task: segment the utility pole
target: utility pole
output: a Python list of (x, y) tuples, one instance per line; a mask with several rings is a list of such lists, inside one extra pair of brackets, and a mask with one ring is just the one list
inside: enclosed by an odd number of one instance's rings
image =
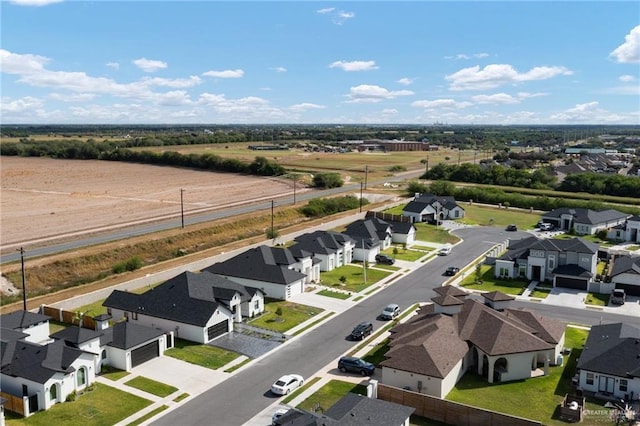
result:
[(359, 212), (361, 213), (362, 212), (363, 196), (363, 184), (361, 181), (360, 188), (360, 208)]
[(365, 168), (365, 174), (364, 189), (367, 189), (368, 172), (368, 165), (366, 165)]
[(274, 235), (274, 200), (271, 200), (271, 235)]
[(460, 165), (461, 157), (461, 152), (459, 149), (458, 154), (458, 161), (457, 163), (458, 167)]
[(23, 301), (23, 310), (27, 312), (27, 306), (26, 285), (25, 275), (24, 256), (24, 249), (25, 248), (21, 247), (17, 250), (20, 252), (21, 260), (22, 285)]
[(293, 203), (295, 206), (296, 202), (296, 184), (297, 174), (293, 174)]
[(184, 228), (185, 226), (184, 217), (184, 209), (183, 194), (185, 190), (181, 188), (180, 191), (181, 212), (181, 228), (185, 229)]

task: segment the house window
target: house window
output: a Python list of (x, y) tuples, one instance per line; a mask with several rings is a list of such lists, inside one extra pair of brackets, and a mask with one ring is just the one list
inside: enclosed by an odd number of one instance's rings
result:
[(589, 263), (590, 261), (589, 257), (585, 256), (582, 256), (580, 261), (584, 264), (585, 263)]
[(127, 321), (129, 320), (129, 314), (128, 312), (124, 312), (124, 316)]
[(594, 383), (594, 374), (592, 373), (586, 373), (586, 384), (589, 385), (593, 385)]
[(259, 300), (256, 300), (254, 303), (254, 310), (258, 311), (260, 309), (260, 305)]
[(137, 320), (138, 318), (138, 314), (137, 312), (133, 312), (132, 314), (132, 318), (133, 320)]
[(548, 262), (548, 269), (551, 270), (555, 269), (555, 264), (556, 262), (555, 255), (549, 255)]
[(112, 313), (111, 308), (107, 308), (107, 313), (108, 315), (112, 315)]
[(499, 275), (502, 276), (508, 276), (509, 274), (509, 270), (507, 268), (501, 267), (499, 271)]
[(86, 383), (86, 369), (83, 367), (77, 371), (77, 385), (80, 386), (84, 386)]
[(624, 379), (620, 379), (619, 388), (620, 391), (623, 392), (627, 392), (628, 388), (628, 380)]

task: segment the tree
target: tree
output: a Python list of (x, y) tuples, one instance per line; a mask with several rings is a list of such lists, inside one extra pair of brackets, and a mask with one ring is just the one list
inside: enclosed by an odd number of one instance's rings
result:
[(482, 265), (481, 263), (477, 263), (475, 267), (475, 281), (476, 283), (480, 283), (483, 281), (482, 278)]
[(342, 179), (338, 173), (319, 173), (314, 175), (313, 182), (314, 187), (330, 189), (333, 188), (341, 187), (345, 184)]

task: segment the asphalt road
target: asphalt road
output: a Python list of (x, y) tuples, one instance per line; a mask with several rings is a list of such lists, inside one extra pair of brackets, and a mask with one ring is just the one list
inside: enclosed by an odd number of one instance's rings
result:
[[(344, 339), (354, 325), (364, 320), (372, 320), (375, 330), (384, 324), (376, 317), (387, 303), (398, 303), (402, 310), (418, 302), (428, 301), (437, 294), (432, 291), (448, 278), (442, 275), (447, 266), (454, 264), (463, 268), (494, 245), (518, 234), (505, 232), (495, 228), (475, 227), (456, 231), (465, 241), (454, 248), (451, 255), (436, 258), (418, 269), (365, 299), (358, 304), (308, 333), (286, 344), (268, 356), (254, 362), (251, 366), (152, 423), (156, 425), (199, 425), (203, 424), (238, 425), (245, 423), (274, 402), (277, 397), (270, 394), (269, 387), (276, 378), (286, 373), (297, 373), (307, 378), (359, 343)], [(587, 310), (518, 302), (518, 304), (565, 321), (592, 324), (622, 321), (640, 326), (640, 318), (622, 316)]]

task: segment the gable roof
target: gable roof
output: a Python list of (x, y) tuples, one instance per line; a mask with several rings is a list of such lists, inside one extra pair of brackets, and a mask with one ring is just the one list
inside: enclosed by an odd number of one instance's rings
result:
[(640, 329), (623, 323), (615, 323), (592, 326), (576, 368), (590, 371), (622, 377), (640, 377)]
[(347, 226), (344, 233), (348, 235), (355, 240), (356, 248), (362, 248), (363, 244), (368, 249), (379, 245), (381, 240), (386, 239), (389, 235), (385, 231), (381, 231), (376, 227), (376, 223), (372, 219), (361, 219), (353, 222), (348, 225)]
[(0, 327), (15, 330), (23, 330), (39, 323), (51, 320), (51, 317), (44, 315), (23, 310), (21, 310), (1, 315), (0, 316)]
[(627, 256), (615, 257), (612, 271), (611, 276), (616, 276), (625, 273), (640, 275), (640, 256), (636, 257)]
[(222, 275), (278, 284), (287, 285), (303, 279), (307, 276), (288, 267), (297, 263), (291, 251), (285, 248), (271, 247), (264, 245), (258, 247), (250, 249), (240, 254), (220, 263), (216, 263), (204, 269), (204, 271)]
[(215, 289), (216, 283), (224, 282), (228, 279), (207, 272), (197, 273), (186, 271), (172, 278), (160, 285), (141, 294), (136, 294), (118, 290), (113, 291), (103, 303), (103, 306), (165, 319), (204, 327), (220, 306), (215, 297)]
[(305, 251), (309, 253), (309, 255), (316, 254), (332, 254), (344, 248), (345, 244), (350, 243), (354, 244), (355, 242), (351, 237), (346, 234), (340, 233), (333, 231), (327, 231), (319, 230), (314, 232), (304, 234), (297, 236), (294, 240), (296, 243), (288, 248), (295, 254), (298, 251)]
[(13, 377), (19, 377), (39, 383), (43, 384), (58, 372), (65, 374), (71, 373), (76, 370), (70, 365), (84, 353), (81, 350), (67, 346), (61, 341), (56, 341), (47, 345), (40, 345), (21, 340), (8, 343), (4, 342), (0, 343), (1, 373)]
[(425, 210), (426, 207), (431, 206), (437, 202), (443, 206), (447, 210), (451, 210), (457, 207), (462, 209), (462, 207), (457, 204), (454, 197), (450, 196), (438, 196), (430, 194), (420, 194), (411, 201), (404, 207), (403, 211), (415, 213), (420, 213)]
[(388, 222), (391, 227), (392, 233), (397, 234), (401, 234), (405, 235), (409, 234), (412, 230), (416, 230), (416, 229), (415, 225), (411, 222), (389, 221)]
[(164, 331), (126, 321), (119, 322), (104, 330), (106, 344), (109, 346), (125, 350), (127, 350), (151, 341), (163, 335)]
[(404, 406), (399, 404), (378, 399), (374, 399), (358, 394), (349, 392), (342, 398), (325, 412), (325, 415), (338, 421), (341, 426), (380, 425), (401, 425), (408, 419), (415, 410), (415, 408)]
[(98, 339), (104, 333), (78, 326), (70, 326), (55, 333), (50, 335), (51, 338), (58, 339), (64, 341), (65, 343), (75, 345), (84, 343), (93, 339)]
[(499, 291), (494, 291), (490, 292), (486, 292), (481, 294), (484, 298), (490, 301), (496, 302), (503, 301), (508, 301), (515, 300), (515, 297), (512, 296)]
[(568, 215), (572, 216), (574, 222), (593, 225), (606, 223), (612, 221), (616, 221), (630, 217), (632, 215), (612, 209), (601, 210), (599, 211), (583, 208), (571, 208), (563, 207), (543, 214), (542, 216), (546, 218), (560, 218), (564, 215)]
[(530, 250), (541, 250), (547, 252), (572, 252), (590, 254), (596, 254), (599, 248), (598, 244), (585, 240), (579, 237), (567, 240), (553, 239), (538, 239), (535, 235), (518, 240), (509, 240), (508, 251), (498, 259), (503, 260), (507, 260), (511, 261), (519, 259), (525, 259), (529, 256)]

